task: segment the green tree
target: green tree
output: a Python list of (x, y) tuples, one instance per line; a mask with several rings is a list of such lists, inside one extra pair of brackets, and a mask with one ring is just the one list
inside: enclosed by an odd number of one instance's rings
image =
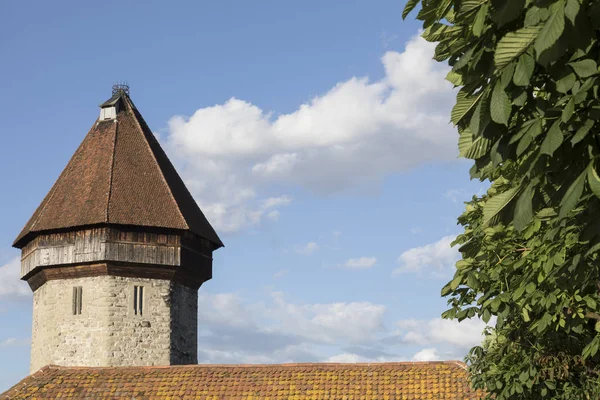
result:
[(447, 79), (459, 88), (451, 117), (459, 132), (458, 146), (461, 156), (474, 160), (470, 177), (491, 183), (486, 195), (473, 197), (458, 220), (465, 230), (456, 240), (462, 256), (453, 279), (441, 290), (451, 308), (442, 315), (449, 319), (481, 318), (485, 321), (495, 318), (495, 327), (488, 329), (484, 343), (470, 350), (467, 358), (474, 386), (485, 390), (496, 399), (600, 399), (600, 176), (600, 131), (599, 72), (600, 0), (409, 0), (403, 13), (403, 19), (419, 4), (417, 19), (423, 22), (423, 38), (436, 43), (434, 58), (451, 66)]

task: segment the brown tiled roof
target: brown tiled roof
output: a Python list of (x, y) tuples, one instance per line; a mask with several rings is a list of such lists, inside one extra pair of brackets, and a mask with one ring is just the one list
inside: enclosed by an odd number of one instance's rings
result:
[(121, 107), (116, 120), (97, 121), (91, 129), (48, 194), (14, 242), (14, 246), (23, 247), (31, 235), (38, 232), (98, 224), (116, 224), (189, 230), (209, 240), (217, 247), (224, 245), (201, 211), (151, 131), (127, 95), (122, 94), (120, 100)]
[(470, 389), (464, 364), (454, 361), (441, 362), (353, 364), (224, 365), (200, 365), (157, 367), (100, 367), (96, 368), (48, 366), (28, 377), (0, 396), (0, 399), (50, 399), (62, 398), (85, 399), (224, 399), (228, 400), (333, 399), (375, 400), (394, 399), (416, 399), (471, 400), (483, 398), (483, 394)]

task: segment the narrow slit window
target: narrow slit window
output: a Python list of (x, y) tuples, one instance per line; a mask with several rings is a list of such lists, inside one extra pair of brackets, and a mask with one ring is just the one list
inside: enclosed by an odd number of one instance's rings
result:
[(140, 286), (139, 289), (139, 299), (138, 301), (139, 315), (142, 315), (143, 313), (143, 286)]
[(73, 292), (72, 309), (73, 315), (80, 315), (82, 312), (82, 288), (83, 287), (79, 286), (77, 287), (73, 287)]
[(135, 315), (143, 315), (143, 292), (144, 287), (142, 286), (134, 286), (134, 293), (133, 306)]

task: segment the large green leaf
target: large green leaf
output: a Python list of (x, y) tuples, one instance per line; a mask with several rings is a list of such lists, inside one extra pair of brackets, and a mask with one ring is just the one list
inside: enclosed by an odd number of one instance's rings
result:
[(565, 23), (564, 6), (564, 0), (560, 0), (554, 4), (551, 8), (552, 13), (549, 18), (544, 24), (535, 42), (535, 48), (538, 58), (542, 52), (548, 49), (557, 42), (564, 30)]
[(517, 195), (518, 191), (518, 187), (513, 187), (502, 193), (496, 195), (487, 200), (484, 206), (483, 211), (483, 218), (482, 222), (485, 226), (493, 218), (499, 214), (501, 210), (505, 208), (513, 199)]
[(457, 73), (452, 70), (450, 70), (446, 76), (446, 80), (452, 83), (453, 85), (458, 86), (464, 84), (462, 77), (459, 73)]
[(513, 60), (520, 56), (536, 39), (541, 29), (541, 25), (536, 26), (529, 26), (507, 34), (499, 40), (494, 57), (496, 68), (500, 69), (506, 66)]
[(574, 112), (574, 98), (570, 98), (568, 102), (566, 104), (564, 108), (561, 116), (561, 120), (566, 123), (570, 119)]
[(473, 12), (480, 6), (487, 1), (485, 0), (463, 0), (459, 3), (460, 5), (460, 14), (462, 18), (464, 18), (468, 15), (472, 15)]
[(583, 171), (575, 180), (570, 186), (567, 190), (561, 201), (560, 206), (559, 218), (565, 217), (577, 204), (583, 192), (586, 175), (587, 171)]
[(474, 49), (475, 48), (471, 48), (464, 52), (460, 57), (455, 63), (454, 63), (452, 71), (457, 71), (466, 66), (467, 66), (473, 55)]
[(598, 73), (598, 67), (595, 61), (590, 59), (587, 59), (569, 63), (567, 64), (572, 67), (576, 74), (581, 77), (584, 78), (591, 76)]
[(480, 158), (484, 156), (489, 152), (491, 145), (491, 141), (488, 139), (480, 136), (475, 138), (470, 130), (471, 129), (465, 129), (460, 135), (458, 144), (459, 150), (459, 156), (471, 159), (476, 159)]
[(588, 183), (592, 192), (593, 192), (596, 197), (600, 198), (600, 177), (597, 173), (593, 165), (593, 162), (591, 162), (588, 167), (587, 170), (587, 177)]
[(572, 72), (563, 75), (560, 79), (556, 81), (556, 90), (560, 92), (561, 93), (567, 93), (573, 86), (576, 81), (576, 75)]
[(567, 0), (565, 8), (565, 16), (570, 20), (573, 25), (575, 25), (575, 21), (578, 14), (579, 14), (580, 8), (579, 0)]
[(489, 10), (488, 4), (486, 4), (480, 8), (475, 17), (475, 19), (472, 28), (473, 34), (478, 37), (483, 33), (484, 29), (486, 26), (485, 24), (486, 18), (488, 14), (488, 8)]
[(464, 90), (460, 90), (457, 95), (457, 99), (456, 103), (453, 108), (451, 114), (451, 120), (455, 125), (459, 123), (462, 119), (473, 107), (477, 102), (483, 93), (483, 91), (477, 96), (469, 96)]
[(507, 125), (510, 117), (511, 112), (512, 104), (508, 96), (502, 87), (502, 85), (498, 82), (495, 86), (491, 96), (490, 107), (490, 114), (493, 121), (500, 124)]
[(464, 155), (465, 158), (473, 159), (477, 159), (483, 157), (488, 153), (491, 146), (491, 142), (489, 139), (482, 137), (477, 137), (465, 152)]
[(526, 13), (524, 23), (525, 26), (532, 26), (537, 25), (549, 18), (551, 14), (549, 9), (545, 8), (541, 8), (535, 5), (530, 7)]
[(533, 140), (533, 136), (531, 134), (529, 130), (528, 130), (519, 141), (516, 150), (517, 157), (519, 157), (528, 149), (531, 144)]
[(590, 119), (587, 119), (584, 123), (577, 131), (573, 138), (572, 137), (571, 143), (574, 145), (583, 140), (594, 124), (594, 120)]
[(528, 226), (531, 221), (533, 217), (532, 199), (533, 195), (533, 185), (529, 184), (527, 187), (519, 197), (515, 205), (515, 210), (514, 214), (513, 223), (515, 227), (518, 231), (521, 231)]
[(420, 0), (408, 0), (403, 10), (402, 15), (402, 19), (405, 19), (408, 15), (420, 2)]
[(519, 57), (513, 77), (513, 81), (515, 85), (522, 86), (528, 86), (535, 67), (535, 63), (534, 59), (530, 55), (525, 53)]
[(564, 138), (560, 124), (560, 120), (556, 120), (553, 124), (548, 131), (544, 140), (541, 145), (540, 151), (542, 154), (546, 154), (552, 156), (554, 152), (558, 149), (563, 142)]
[(449, 11), (452, 6), (453, 1), (455, 0), (439, 0), (439, 4), (436, 11), (436, 19), (441, 19), (445, 17)]
[(489, 104), (488, 106), (487, 96), (483, 96), (475, 108), (472, 116), (469, 123), (469, 128), (472, 133), (476, 136), (480, 136), (481, 134), (488, 125), (490, 121)]
[(454, 37), (461, 33), (463, 29), (459, 26), (451, 26), (443, 24), (438, 23), (434, 23), (423, 32), (421, 36), (428, 41), (432, 42), (446, 40), (451, 37)]

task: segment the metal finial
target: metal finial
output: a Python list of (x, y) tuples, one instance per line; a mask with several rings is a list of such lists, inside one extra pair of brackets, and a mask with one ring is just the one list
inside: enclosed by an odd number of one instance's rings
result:
[(127, 82), (118, 82), (112, 86), (112, 94), (113, 96), (120, 93), (123, 93), (129, 96), (130, 88)]

